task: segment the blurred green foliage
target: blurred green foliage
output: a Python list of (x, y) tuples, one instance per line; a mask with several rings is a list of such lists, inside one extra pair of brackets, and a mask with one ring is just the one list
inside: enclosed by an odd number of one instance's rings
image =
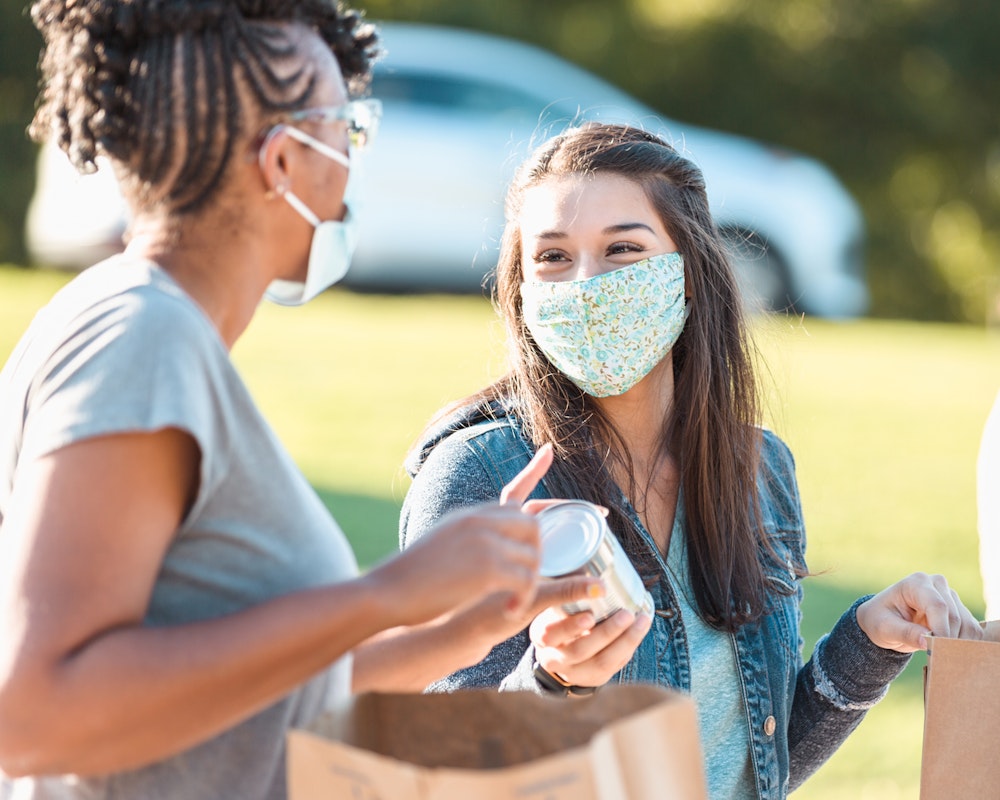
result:
[(25, 131), (33, 113), (36, 91), (36, 67), (41, 40), (30, 21), (21, 0), (0, 0), (0, 261), (9, 260), (22, 261), (24, 256), (23, 230), (26, 207), (34, 184), (36, 146), (29, 140)]
[(1000, 5), (986, 0), (693, 0), (567, 0), (467, 3), (462, 0), (370, 0), (366, 6), (372, 18), (435, 22), (479, 28), (534, 42), (612, 81), (673, 119), (751, 136), (813, 155), (830, 165), (861, 203), (868, 224), (867, 263), (875, 316), (981, 320), (995, 315), (1000, 278), (1000, 53), (994, 34), (1000, 27)]
[[(615, 83), (673, 119), (751, 136), (815, 156), (830, 165), (862, 204), (868, 226), (866, 260), (875, 316), (927, 319), (997, 320), (1000, 314), (1000, 52), (993, 39), (1000, 28), (1000, 5), (987, 0), (688, 0), (498, 0), (474, 3), (463, 0), (371, 0), (360, 3), (372, 19), (395, 19), (464, 26), (498, 33), (539, 44)], [(20, 231), (33, 173), (32, 150), (23, 133), (32, 109), (38, 41), (17, 0), (1, 0), (0, 23), (0, 259), (18, 259), (22, 253)]]

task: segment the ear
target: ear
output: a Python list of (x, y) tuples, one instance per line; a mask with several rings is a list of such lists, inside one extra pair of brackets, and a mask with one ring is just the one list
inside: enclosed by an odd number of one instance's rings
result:
[(283, 124), (273, 126), (265, 137), (258, 151), (258, 163), (262, 179), (268, 195), (281, 194), (290, 183), (287, 152), (290, 139)]

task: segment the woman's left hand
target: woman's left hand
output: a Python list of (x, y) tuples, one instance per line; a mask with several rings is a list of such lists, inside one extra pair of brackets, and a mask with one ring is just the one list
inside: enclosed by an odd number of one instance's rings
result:
[(882, 648), (904, 653), (910, 653), (927, 648), (926, 634), (956, 638), (983, 639), (983, 630), (973, 614), (964, 606), (956, 592), (950, 588), (944, 576), (915, 573), (889, 587), (857, 607), (856, 615), (859, 626), (874, 644)]

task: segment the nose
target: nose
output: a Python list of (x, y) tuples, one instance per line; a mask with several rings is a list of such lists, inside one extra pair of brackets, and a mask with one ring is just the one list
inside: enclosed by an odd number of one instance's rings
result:
[(576, 279), (587, 279), (603, 273), (607, 270), (603, 260), (591, 254), (579, 254), (576, 263), (577, 268), (576, 275)]

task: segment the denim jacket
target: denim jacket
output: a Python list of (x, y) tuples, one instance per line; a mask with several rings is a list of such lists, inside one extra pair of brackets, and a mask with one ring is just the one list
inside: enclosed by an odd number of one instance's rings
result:
[[(794, 567), (804, 565), (805, 536), (792, 455), (785, 444), (773, 433), (764, 430), (758, 488), (764, 528), (782, 564), (769, 566), (767, 579), (786, 593), (771, 593), (767, 613), (757, 622), (743, 625), (733, 636), (750, 738), (750, 754), (758, 796), (763, 800), (783, 798), (828, 759), (907, 664), (909, 656), (876, 647), (858, 626), (854, 609), (867, 598), (856, 601), (816, 646), (809, 662), (803, 665), (800, 625), (802, 589)], [(446, 419), (412, 452), (406, 468), (414, 480), (403, 504), (399, 541), (403, 548), (430, 529), (441, 516), (453, 508), (497, 500), (503, 485), (525, 466), (533, 452), (513, 417), (502, 413), (490, 420), (466, 407)], [(648, 682), (687, 691), (692, 683), (685, 630), (678, 612), (675, 591), (661, 558), (661, 577), (651, 589), (656, 607), (652, 627), (626, 666), (612, 679), (619, 682)], [(432, 692), (495, 686), (503, 690), (540, 690), (532, 671), (534, 652), (526, 630), (496, 646), (483, 661), (431, 685)], [(543, 481), (532, 496), (549, 497)], [(636, 517), (637, 528), (648, 536)], [(659, 552), (649, 539), (652, 552)]]

